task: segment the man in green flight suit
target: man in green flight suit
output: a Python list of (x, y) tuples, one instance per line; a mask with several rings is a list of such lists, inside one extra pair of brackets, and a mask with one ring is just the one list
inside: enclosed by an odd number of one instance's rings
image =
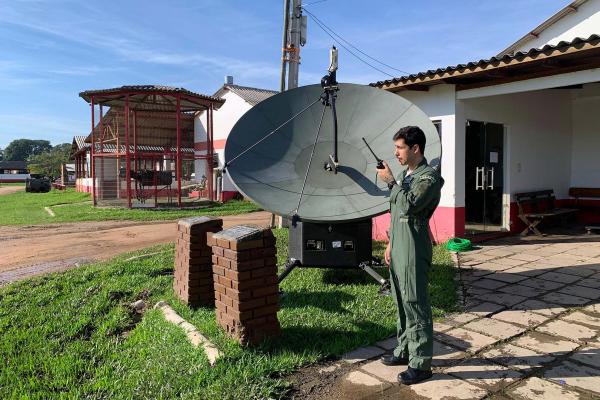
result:
[(394, 135), (395, 155), (402, 166), (407, 166), (397, 183), (389, 166), (384, 161), (384, 168), (377, 170), (379, 177), (391, 188), (390, 199), (391, 222), (389, 233), (390, 239), (385, 252), (385, 262), (390, 266), (390, 281), (393, 295), (398, 311), (397, 333), (398, 345), (392, 354), (382, 356), (382, 362), (386, 365), (408, 365), (408, 369), (397, 377), (400, 382), (408, 385), (420, 382), (432, 376), (431, 363), (433, 352), (433, 336), (432, 315), (428, 291), (428, 274), (432, 261), (432, 245), (429, 233), (429, 221), (440, 200), (440, 191), (444, 182), (438, 172), (429, 166), (424, 156), (426, 139), (422, 130), (415, 126), (405, 126)]

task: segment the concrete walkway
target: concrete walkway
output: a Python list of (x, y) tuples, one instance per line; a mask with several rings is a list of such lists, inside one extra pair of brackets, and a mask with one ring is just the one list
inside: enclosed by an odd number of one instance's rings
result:
[(434, 378), (417, 385), (403, 386), (397, 383), (396, 376), (407, 367), (386, 367), (379, 360), (380, 355), (396, 346), (395, 337), (348, 354), (334, 366), (345, 370), (352, 364), (350, 371), (337, 381), (334, 390), (322, 398), (375, 399), (501, 399), (600, 399), (600, 236), (556, 236), (523, 238), (513, 237), (486, 243), (480, 249), (459, 255), (460, 276), (462, 281), (464, 312), (450, 316), (440, 323), (435, 323)]

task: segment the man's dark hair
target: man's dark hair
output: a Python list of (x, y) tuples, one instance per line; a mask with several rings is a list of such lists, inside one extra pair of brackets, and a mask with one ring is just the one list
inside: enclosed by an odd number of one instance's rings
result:
[(424, 154), (426, 142), (426, 138), (424, 133), (419, 127), (415, 126), (405, 126), (398, 131), (393, 137), (394, 141), (401, 139), (411, 148), (415, 145), (419, 145), (419, 148), (422, 154)]

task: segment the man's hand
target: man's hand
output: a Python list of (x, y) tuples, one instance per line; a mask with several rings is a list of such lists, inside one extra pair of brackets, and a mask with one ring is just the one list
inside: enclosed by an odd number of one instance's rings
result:
[(387, 184), (388, 184), (394, 181), (395, 179), (391, 170), (389, 166), (386, 161), (382, 161), (385, 168), (381, 169), (377, 169), (377, 173), (379, 178)]
[(391, 244), (389, 241), (384, 254), (384, 260), (385, 262), (388, 266), (389, 267), (391, 259)]

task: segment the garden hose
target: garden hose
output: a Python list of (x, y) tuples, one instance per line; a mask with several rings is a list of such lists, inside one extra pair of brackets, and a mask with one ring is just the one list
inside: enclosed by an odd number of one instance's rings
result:
[(457, 238), (450, 238), (446, 244), (446, 248), (451, 251), (457, 252), (461, 252), (471, 250), (472, 246), (471, 241), (467, 239)]

